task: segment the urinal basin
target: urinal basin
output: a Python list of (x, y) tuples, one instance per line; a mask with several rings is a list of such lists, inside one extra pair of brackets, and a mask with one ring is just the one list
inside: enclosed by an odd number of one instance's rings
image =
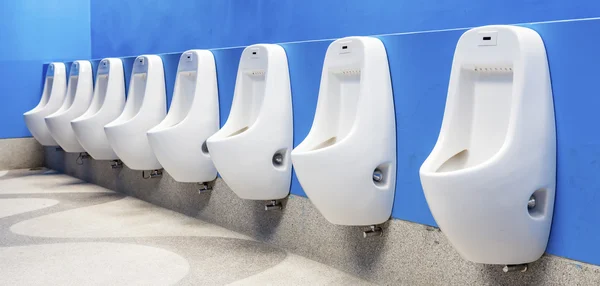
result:
[(70, 122), (84, 113), (88, 109), (92, 96), (93, 91), (92, 70), (90, 61), (75, 61), (71, 67), (69, 83), (67, 89), (67, 94), (62, 106), (58, 111), (45, 118), (47, 126), (52, 136), (59, 145), (67, 152), (85, 152), (85, 150), (78, 141)]
[(134, 170), (153, 170), (162, 168), (151, 148), (146, 133), (163, 120), (166, 114), (166, 95), (162, 59), (155, 55), (146, 55), (137, 57), (134, 63), (127, 100), (122, 114), (104, 127), (108, 140), (113, 150), (126, 166)]
[(395, 118), (392, 87), (386, 50), (382, 42), (376, 38), (366, 37), (349, 37), (336, 40), (328, 48), (324, 61), (318, 100), (314, 121), (309, 134), (290, 154), (298, 180), (310, 200), (329, 222), (340, 225), (374, 225), (383, 223), (390, 218), (394, 199), (396, 168)]
[[(220, 175), (229, 187), (242, 199), (257, 200), (273, 200), (286, 198), (290, 190), (279, 187), (289, 185), (291, 181), (291, 165), (289, 161), (290, 152), (288, 148), (278, 148), (278, 146), (285, 145), (286, 142), (277, 142), (277, 138), (271, 138), (264, 132), (250, 128), (242, 132), (225, 138), (217, 138), (211, 137), (207, 142), (210, 154)], [(273, 162), (273, 157), (264, 154), (275, 154), (280, 152), (283, 161), (280, 165)], [(279, 132), (288, 132), (286, 129)], [(270, 130), (276, 133), (278, 130)]]
[(73, 120), (71, 124), (80, 144), (86, 151), (90, 155), (97, 160), (117, 160), (119, 158), (113, 150), (104, 131), (104, 126), (113, 121), (122, 114), (125, 104), (125, 89), (123, 65), (121, 60), (116, 58), (108, 58), (102, 60), (99, 64), (93, 98), (89, 108), (83, 115)]
[(44, 118), (57, 111), (61, 106), (64, 100), (66, 91), (66, 71), (65, 64), (63, 63), (54, 62), (49, 65), (47, 70), (46, 77), (41, 99), (37, 106), (24, 114), (24, 119), (27, 127), (37, 141), (44, 146), (58, 146), (58, 143), (54, 139), (49, 131)]
[[(515, 164), (520, 156), (499, 156), (475, 167), (448, 172), (431, 172), (422, 169), (420, 174), (423, 188), (431, 211), (439, 227), (462, 257), (477, 263), (494, 264), (519, 264), (533, 262), (541, 257), (546, 248), (553, 208), (555, 186), (547, 183), (547, 173), (553, 166), (527, 163)], [(536, 199), (536, 206), (529, 210), (527, 204), (532, 194)], [(541, 170), (535, 172), (530, 170)]]
[(450, 242), (464, 258), (477, 263), (496, 264), (518, 264), (529, 263), (541, 257), (547, 245), (552, 220), (556, 177), (556, 138), (551, 85), (546, 54), (542, 39), (535, 31), (527, 28), (511, 26), (487, 26), (471, 29), (462, 35), (456, 47), (450, 79), (443, 121), (437, 143), (419, 171), (426, 199), (435, 220)]
[(148, 131), (147, 136), (156, 157), (165, 170), (178, 182), (206, 182), (214, 180), (217, 175), (217, 171), (208, 152), (205, 142), (209, 137), (219, 130), (219, 123), (218, 92), (215, 63), (213, 53), (207, 50), (193, 50), (182, 53), (178, 66), (178, 71), (175, 83), (172, 103), (169, 112), (162, 122)]
[(261, 44), (247, 47), (242, 53), (237, 75), (233, 103), (228, 119), (224, 126), (207, 140), (208, 151), (216, 168), (227, 185), (242, 199), (261, 200), (276, 200), (288, 197), (291, 181), (291, 161), (289, 157), (293, 142), (293, 126), (291, 92), (286, 52), (280, 45)]

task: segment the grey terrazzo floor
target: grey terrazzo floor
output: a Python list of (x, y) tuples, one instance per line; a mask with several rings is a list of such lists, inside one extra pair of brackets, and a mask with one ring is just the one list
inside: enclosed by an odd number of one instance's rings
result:
[(275, 246), (254, 240), (249, 237), (206, 222), (155, 206), (149, 203), (84, 182), (78, 179), (49, 170), (16, 170), (0, 173), (0, 267), (0, 284), (5, 285), (254, 285), (368, 285), (368, 282), (328, 266), (288, 252)]
[[(339, 226), (328, 223), (306, 197), (291, 195), (283, 201), (284, 207), (281, 211), (264, 211), (264, 201), (243, 200), (236, 196), (222, 179), (217, 179), (213, 191), (198, 194), (198, 184), (176, 182), (166, 171), (161, 178), (142, 180), (142, 172), (132, 170), (124, 166), (120, 169), (111, 169), (109, 161), (87, 160), (77, 163), (77, 153), (65, 153), (50, 147), (45, 147), (45, 166), (80, 179), (145, 201), (236, 232), (257, 240), (343, 271), (380, 285), (575, 285), (600, 285), (600, 266), (593, 265), (552, 255), (545, 255), (539, 260), (529, 265), (529, 270), (524, 273), (517, 272), (503, 273), (501, 265), (486, 265), (472, 263), (461, 258), (438, 228), (396, 219), (392, 219), (383, 225), (383, 236), (363, 239), (361, 227)], [(303, 275), (299, 268), (282, 276), (279, 271), (285, 264), (281, 263), (276, 266), (251, 277), (255, 280), (270, 274), (269, 279), (257, 284), (279, 284), (280, 279), (302, 276), (303, 279), (316, 276)], [(44, 183), (62, 185), (52, 190), (70, 191), (79, 190), (79, 179), (66, 177), (76, 181), (64, 185), (57, 181)], [(306, 280), (295, 284), (312, 284)], [(249, 284), (252, 279), (238, 280)], [(345, 284), (338, 282), (327, 282), (333, 284)]]

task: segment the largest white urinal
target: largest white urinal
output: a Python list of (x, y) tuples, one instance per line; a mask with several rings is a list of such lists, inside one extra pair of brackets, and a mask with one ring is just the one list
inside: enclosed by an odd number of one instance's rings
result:
[(55, 62), (48, 65), (44, 86), (41, 99), (37, 106), (24, 114), (25, 122), (29, 130), (37, 141), (44, 146), (58, 146), (58, 144), (51, 135), (45, 121), (45, 117), (57, 111), (61, 106), (64, 100), (66, 92), (66, 68), (64, 63)]
[(52, 136), (64, 151), (69, 152), (86, 152), (77, 139), (70, 122), (84, 113), (89, 107), (93, 92), (93, 76), (91, 62), (80, 60), (72, 63), (70, 73), (66, 97), (60, 109), (54, 113), (45, 118), (46, 123)]
[(218, 174), (206, 149), (205, 140), (219, 129), (219, 115), (218, 92), (215, 62), (212, 52), (205, 50), (191, 50), (183, 53), (179, 61), (172, 102), (167, 115), (163, 121), (148, 132), (148, 139), (158, 160), (164, 168), (176, 181), (185, 182), (206, 182), (214, 180)]
[(543, 41), (535, 31), (527, 28), (511, 26), (486, 26), (469, 30), (461, 36), (455, 51), (442, 126), (438, 140), (433, 150), (420, 169), (421, 181), (428, 204), (437, 223), (450, 242), (463, 257), (476, 263), (497, 264), (520, 264), (535, 261), (544, 253), (550, 232), (555, 193), (556, 159), (556, 143), (552, 93), (547, 59)]
[(281, 46), (272, 44), (261, 44), (247, 47), (242, 53), (237, 76), (233, 102), (229, 117), (222, 128), (207, 140), (208, 149), (215, 165), (221, 176), (227, 184), (240, 198), (258, 200), (275, 200), (284, 198), (288, 195), (291, 181), (291, 163), (289, 156), (293, 142), (293, 128), (291, 94), (288, 65), (285, 51)]
[(96, 83), (91, 104), (87, 111), (82, 115), (71, 122), (74, 131), (81, 145), (90, 156), (97, 160), (118, 160), (118, 157), (110, 145), (104, 129), (104, 126), (117, 118), (123, 111), (125, 104), (125, 81), (122, 61), (117, 58), (106, 58), (101, 61), (97, 70)]
[(299, 182), (309, 198), (326, 219), (332, 223), (342, 225), (375, 225), (387, 221), (391, 214), (395, 190), (396, 164), (395, 118), (393, 96), (389, 69), (385, 47), (379, 39), (370, 37), (350, 37), (336, 40), (328, 47), (324, 61), (316, 113), (311, 130), (303, 142), (293, 150), (291, 156)]
[(108, 140), (114, 151), (127, 167), (134, 170), (156, 170), (162, 168), (150, 147), (146, 133), (164, 119), (166, 114), (166, 94), (163, 64), (161, 58), (155, 55), (144, 55), (136, 58), (132, 72), (127, 100), (122, 114), (116, 119), (104, 127)]

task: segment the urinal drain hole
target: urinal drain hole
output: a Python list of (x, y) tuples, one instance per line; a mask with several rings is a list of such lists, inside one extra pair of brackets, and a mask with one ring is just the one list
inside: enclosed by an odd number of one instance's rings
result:
[(536, 204), (536, 200), (534, 195), (532, 195), (529, 199), (527, 206), (530, 210), (534, 208)]
[(527, 210), (530, 216), (536, 218), (542, 217), (546, 215), (547, 201), (547, 196), (548, 194), (547, 189), (538, 189), (530, 195), (529, 199), (528, 199), (526, 204)]
[(206, 141), (204, 141), (201, 147), (202, 153), (206, 155), (209, 155), (209, 152)]
[(277, 169), (284, 170), (287, 163), (287, 157), (289, 153), (287, 148), (282, 148), (284, 149), (277, 150), (274, 154), (272, 158), (272, 162), (273, 166)]
[(380, 188), (386, 188), (388, 184), (390, 173), (391, 163), (387, 162), (379, 165), (374, 168), (371, 178), (374, 185)]
[(378, 184), (382, 182), (383, 182), (384, 178), (383, 176), (383, 172), (380, 170), (379, 169), (375, 169), (373, 173), (373, 174), (372, 178), (375, 183)]
[(284, 155), (280, 153), (275, 153), (273, 157), (272, 158), (272, 162), (275, 167), (279, 167), (283, 165), (284, 161)]

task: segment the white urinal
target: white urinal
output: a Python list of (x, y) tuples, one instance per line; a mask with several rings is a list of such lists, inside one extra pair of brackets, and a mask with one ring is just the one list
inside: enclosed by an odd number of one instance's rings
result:
[(242, 53), (239, 65), (231, 111), (226, 123), (221, 129), (207, 140), (208, 149), (215, 165), (221, 176), (227, 184), (240, 198), (258, 200), (274, 200), (284, 198), (288, 195), (291, 181), (291, 163), (289, 156), (293, 142), (293, 128), (291, 94), (288, 65), (285, 51), (281, 46), (273, 44), (261, 44), (247, 47)]
[(93, 92), (93, 75), (91, 63), (88, 61), (79, 60), (72, 63), (70, 70), (69, 81), (67, 87), (67, 93), (62, 105), (56, 112), (46, 117), (45, 120), (48, 128), (52, 136), (62, 149), (67, 152), (86, 152), (77, 139), (71, 125), (72, 120), (82, 115), (89, 107)]
[(110, 145), (104, 129), (104, 126), (117, 118), (122, 112), (125, 105), (125, 81), (122, 61), (117, 58), (106, 58), (101, 61), (97, 69), (96, 82), (91, 104), (85, 113), (71, 122), (74, 131), (81, 145), (87, 153), (97, 160), (117, 160), (119, 159)]
[(58, 144), (51, 135), (45, 121), (45, 117), (57, 111), (61, 106), (64, 100), (66, 91), (66, 68), (64, 63), (55, 62), (48, 65), (46, 73), (45, 81), (41, 99), (37, 106), (24, 114), (25, 122), (29, 130), (37, 141), (44, 146), (58, 146)]
[(535, 31), (527, 28), (512, 26), (486, 26), (469, 30), (461, 36), (455, 51), (442, 126), (438, 140), (433, 150), (420, 169), (421, 181), (429, 207), (438, 225), (451, 243), (464, 258), (477, 263), (494, 264), (520, 264), (535, 261), (544, 253), (550, 232), (555, 193), (556, 159), (556, 143), (552, 93), (547, 59), (543, 41)]
[(164, 168), (176, 181), (185, 182), (205, 182), (215, 180), (217, 172), (208, 153), (205, 143), (208, 137), (214, 134), (219, 128), (219, 115), (218, 92), (215, 62), (212, 52), (205, 50), (190, 50), (182, 54), (179, 61), (172, 102), (168, 113), (164, 120), (148, 132), (148, 139), (158, 160)]
[(292, 159), (299, 182), (309, 198), (326, 219), (334, 224), (345, 225), (373, 225), (382, 223), (389, 219), (391, 214), (395, 190), (396, 164), (395, 118), (393, 96), (389, 69), (385, 47), (379, 39), (370, 37), (349, 37), (336, 40), (328, 47), (323, 66), (317, 107), (312, 127), (306, 138), (291, 152)]
[(155, 156), (149, 144), (146, 132), (164, 120), (166, 113), (166, 97), (164, 73), (162, 59), (155, 55), (144, 55), (136, 58), (132, 72), (127, 100), (122, 114), (104, 127), (108, 140), (114, 151), (127, 167), (134, 170), (154, 170), (162, 168)]

